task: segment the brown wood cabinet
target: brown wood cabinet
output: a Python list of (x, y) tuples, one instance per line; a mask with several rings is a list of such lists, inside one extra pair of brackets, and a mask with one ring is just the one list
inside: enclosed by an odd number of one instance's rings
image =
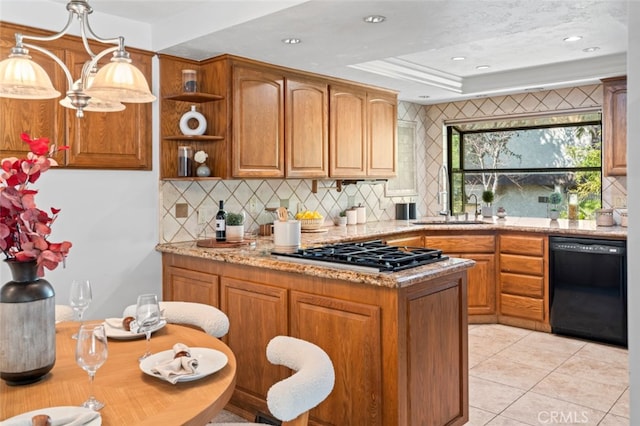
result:
[(548, 266), (547, 239), (546, 235), (528, 234), (507, 234), (499, 236), (500, 268), (500, 322), (508, 324), (521, 325), (531, 328), (549, 331), (548, 280)]
[(468, 284), (468, 313), (470, 317), (470, 322), (496, 321), (496, 257), (495, 253), (496, 245), (495, 235), (468, 234), (466, 235), (453, 235), (441, 236), (425, 235), (425, 247), (438, 248), (451, 257), (457, 257), (471, 259), (476, 262), (475, 266), (469, 269), (467, 278)]
[(626, 176), (627, 172), (627, 87), (626, 76), (613, 78), (603, 79), (603, 126), (604, 176)]
[(265, 348), (271, 338), (281, 333), (311, 341), (324, 349), (332, 360), (336, 374), (335, 386), (328, 398), (310, 412), (310, 425), (464, 425), (468, 419), (468, 390), (466, 284), (465, 271), (446, 274), (401, 288), (390, 288), (306, 275), (301, 279), (301, 274), (167, 253), (163, 253), (163, 298), (170, 301), (180, 286), (193, 288), (189, 278), (204, 283), (214, 276), (219, 277), (219, 307), (230, 318), (230, 330), (223, 339), (233, 351), (242, 368), (238, 369), (235, 392), (227, 408), (252, 421), (258, 411), (267, 413), (266, 392), (273, 383), (291, 374), (284, 367), (271, 365), (265, 358)]
[(328, 162), (329, 152), (328, 133), (329, 129), (328, 120), (329, 99), (328, 94), (328, 86), (325, 81), (303, 78), (287, 77), (285, 81), (286, 98), (285, 103), (285, 134), (286, 176), (293, 178), (321, 178), (328, 177)]
[[(208, 120), (207, 138), (215, 137), (218, 142), (205, 145), (197, 138), (189, 138), (187, 142), (208, 153), (212, 175), (221, 178), (302, 178), (319, 179), (331, 177), (340, 178), (378, 178), (395, 176), (397, 150), (396, 145), (397, 94), (393, 92), (264, 63), (231, 55), (223, 55), (200, 62), (191, 61), (160, 54), (161, 82), (164, 98), (161, 105), (161, 125), (163, 140), (161, 147), (161, 178), (174, 178), (177, 159), (176, 142), (185, 143), (186, 138), (175, 137), (177, 122), (189, 106), (167, 101), (167, 95), (179, 88), (182, 68), (195, 68), (198, 72), (199, 84), (203, 91), (219, 96), (225, 100), (201, 106), (202, 112)], [(331, 89), (336, 83), (345, 89), (345, 95), (330, 99)], [(353, 114), (354, 102), (358, 102), (356, 124), (345, 116)], [(351, 146), (352, 137), (341, 137), (347, 134), (359, 133), (357, 146)], [(357, 93), (363, 97), (356, 101), (346, 93)], [(336, 139), (343, 142), (335, 145)]]
[(216, 269), (200, 259), (184, 256), (174, 256), (165, 254), (163, 257), (163, 271), (163, 300), (184, 301), (209, 304), (219, 308), (220, 304), (219, 299), (219, 285), (220, 280)]
[(330, 84), (330, 172), (330, 177), (349, 178), (377, 177), (379, 178), (396, 176), (397, 153), (396, 132), (397, 98), (392, 94), (359, 87), (335, 84)]
[[(160, 67), (160, 112), (161, 116), (160, 137), (160, 179), (192, 179), (194, 177), (178, 178), (178, 146), (188, 146), (192, 148), (194, 153), (201, 150), (208, 154), (206, 165), (213, 171), (212, 178), (217, 176), (214, 170), (215, 158), (218, 145), (224, 143), (224, 128), (214, 119), (213, 104), (224, 102), (224, 96), (211, 92), (213, 84), (210, 78), (201, 71), (197, 62), (163, 55), (159, 55)], [(194, 104), (201, 113), (207, 118), (207, 128), (204, 135), (187, 136), (182, 134), (179, 125), (182, 115), (188, 112)], [(183, 93), (181, 74), (182, 69), (195, 69), (197, 74), (198, 93)]]
[(239, 178), (263, 177), (280, 178), (285, 177), (284, 154), (284, 121), (285, 117), (284, 98), (284, 78), (282, 74), (265, 70), (260, 70), (235, 64), (232, 71), (233, 109), (232, 121), (233, 125), (232, 142), (232, 176)]
[(393, 237), (385, 240), (387, 244), (400, 247), (424, 247), (424, 237), (421, 235), (408, 235), (404, 236)]
[(367, 177), (384, 178), (394, 177), (398, 174), (396, 170), (397, 164), (397, 96), (393, 94), (369, 90), (367, 96), (367, 104), (368, 110), (367, 123), (368, 127), (367, 136)]
[[(127, 104), (124, 111), (107, 113), (85, 112), (84, 118), (76, 118), (75, 110), (62, 107), (59, 103), (60, 99), (30, 100), (0, 98), (0, 108), (3, 112), (3, 118), (0, 122), (0, 135), (2, 139), (0, 146), (0, 157), (11, 156), (24, 156), (29, 147), (20, 140), (20, 132), (27, 132), (33, 137), (48, 137), (56, 146), (69, 145), (70, 149), (61, 153), (57, 159), (61, 168), (150, 170), (152, 166), (151, 115), (151, 104)], [(83, 63), (89, 58), (79, 37), (65, 36), (57, 40), (42, 43), (42, 45), (64, 61), (74, 77), (78, 77)], [(15, 44), (14, 32), (32, 35), (48, 35), (52, 32), (6, 23), (0, 23), (0, 56), (4, 58)], [(44, 67), (49, 74), (56, 89), (62, 93), (67, 92), (67, 82), (62, 69), (49, 58), (34, 50), (29, 52), (35, 61)], [(134, 63), (151, 83), (151, 59), (154, 53), (126, 47)], [(105, 44), (91, 43), (92, 49), (97, 52), (105, 48)]]

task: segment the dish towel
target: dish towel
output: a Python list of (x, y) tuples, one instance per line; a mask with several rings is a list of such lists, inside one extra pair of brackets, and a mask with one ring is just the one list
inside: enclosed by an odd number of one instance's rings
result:
[(190, 349), (185, 345), (181, 343), (177, 343), (173, 347), (174, 358), (165, 362), (159, 364), (153, 367), (151, 371), (173, 384), (177, 383), (181, 376), (195, 374), (198, 366), (198, 360), (191, 357)]
[[(85, 413), (54, 416), (51, 421), (51, 426), (83, 426), (89, 424), (100, 417), (100, 414), (96, 412), (83, 412)], [(0, 422), (0, 426), (32, 426), (32, 422), (31, 418), (21, 418), (23, 419), (8, 420)], [(47, 414), (43, 412), (42, 414)]]

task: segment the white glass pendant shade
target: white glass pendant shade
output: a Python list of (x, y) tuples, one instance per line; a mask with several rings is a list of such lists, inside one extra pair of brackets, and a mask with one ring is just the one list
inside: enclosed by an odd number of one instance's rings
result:
[(145, 103), (155, 101), (156, 97), (150, 91), (146, 80), (141, 71), (131, 64), (129, 60), (114, 58), (110, 63), (100, 68), (86, 92), (90, 96), (105, 100), (129, 103)]
[(49, 77), (45, 71), (40, 65), (33, 61), (29, 55), (23, 54), (12, 54), (6, 59), (0, 62), (0, 97), (14, 98), (19, 99), (49, 99), (58, 97), (62, 94), (55, 89)]
[[(95, 98), (91, 98), (88, 102), (87, 106), (83, 108), (84, 111), (91, 112), (115, 112), (125, 110), (126, 106), (118, 102), (110, 101), (106, 101)], [(77, 109), (71, 104), (71, 100), (68, 96), (63, 99), (59, 101), (60, 105), (72, 109)]]

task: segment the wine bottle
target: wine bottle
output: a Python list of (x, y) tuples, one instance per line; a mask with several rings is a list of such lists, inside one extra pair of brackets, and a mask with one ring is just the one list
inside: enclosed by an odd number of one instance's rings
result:
[(226, 217), (227, 213), (224, 209), (224, 201), (220, 199), (219, 204), (219, 209), (216, 215), (215, 229), (216, 231), (216, 241), (226, 241)]

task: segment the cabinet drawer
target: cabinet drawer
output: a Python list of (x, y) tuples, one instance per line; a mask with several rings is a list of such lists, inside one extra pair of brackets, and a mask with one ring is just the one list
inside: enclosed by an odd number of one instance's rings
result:
[(425, 236), (425, 247), (440, 249), (445, 253), (451, 252), (462, 253), (495, 253), (495, 237), (491, 235), (482, 235), (478, 236), (472, 235), (454, 235), (450, 236)]
[(520, 254), (532, 256), (544, 256), (545, 237), (541, 236), (511, 235), (502, 235), (500, 238), (500, 252), (503, 253)]
[(423, 236), (405, 236), (407, 237), (395, 238), (385, 240), (386, 243), (393, 246), (404, 247), (423, 247)]
[(518, 295), (538, 298), (542, 298), (544, 294), (544, 278), (526, 275), (506, 273), (502, 272), (500, 275), (501, 292)]
[(540, 276), (544, 276), (544, 258), (539, 258), (519, 255), (501, 254), (500, 257), (500, 269), (502, 272), (519, 273)]
[(514, 295), (502, 294), (501, 297), (501, 305), (500, 310), (502, 315), (517, 317), (539, 321), (544, 321), (544, 313), (543, 300)]

